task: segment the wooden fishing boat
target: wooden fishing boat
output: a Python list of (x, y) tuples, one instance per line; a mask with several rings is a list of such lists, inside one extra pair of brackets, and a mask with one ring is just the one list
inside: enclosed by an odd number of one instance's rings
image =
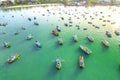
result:
[(61, 45), (63, 45), (63, 41), (62, 37), (58, 37), (58, 43)]
[(84, 57), (82, 56), (80, 56), (79, 60), (79, 64), (81, 68), (84, 68), (85, 64), (84, 66)]
[(74, 42), (77, 42), (78, 40), (78, 38), (76, 34), (74, 34), (73, 37)]
[(20, 55), (16, 53), (14, 54), (8, 59), (8, 63), (12, 63), (17, 60), (20, 56)]
[(80, 46), (81, 50), (85, 52), (87, 54), (89, 54), (93, 52), (85, 46), (81, 45)]
[(107, 40), (103, 40), (102, 42), (104, 46), (109, 47), (109, 42)]
[(52, 34), (56, 36), (60, 35), (59, 34), (56, 30), (52, 30)]
[(94, 40), (94, 38), (90, 35), (87, 36), (87, 37), (89, 41), (93, 42)]
[(57, 57), (56, 60), (56, 67), (59, 71), (61, 68), (62, 67), (60, 58)]

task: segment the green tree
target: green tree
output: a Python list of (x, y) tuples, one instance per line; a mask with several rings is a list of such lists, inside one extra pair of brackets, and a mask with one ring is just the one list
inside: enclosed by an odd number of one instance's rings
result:
[(15, 4), (21, 4), (22, 1), (20, 0), (15, 0)]

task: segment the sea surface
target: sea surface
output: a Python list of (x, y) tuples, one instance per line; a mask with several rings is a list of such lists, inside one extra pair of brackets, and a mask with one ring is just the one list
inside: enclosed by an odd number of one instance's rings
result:
[[(0, 23), (7, 23), (7, 25), (5, 26), (0, 26), (0, 80), (120, 80), (120, 48), (118, 45), (120, 42), (120, 36), (115, 35), (114, 31), (116, 30), (120, 30), (120, 7), (110, 6), (105, 6), (83, 7), (77, 7), (71, 6), (73, 7), (67, 6), (69, 7), (59, 6), (49, 6), (45, 7), (41, 7), (25, 8), (18, 9), (0, 10)], [(53, 35), (51, 31), (57, 27), (55, 26), (59, 26), (61, 28), (61, 32), (59, 32), (59, 34), (62, 38), (64, 42), (63, 45), (59, 45), (57, 41), (58, 37)], [(16, 53), (20, 54), (20, 58), (11, 64), (10, 65), (7, 61), (13, 53)], [(79, 45), (83, 45), (88, 47), (92, 52), (90, 55), (85, 54), (80, 48)], [(55, 61), (57, 57), (58, 56), (59, 56), (61, 60), (62, 66), (61, 70), (57, 70), (56, 68)], [(85, 66), (83, 69), (79, 67), (79, 58), (80, 56), (84, 56)], [(3, 47), (3, 43), (4, 41), (9, 42), (11, 46), (11, 48), (5, 48)], [(42, 43), (42, 48), (38, 48), (34, 45), (36, 40), (40, 41), (41, 45)], [(105, 47), (102, 43), (103, 39), (108, 41), (110, 45), (109, 47)], [(87, 39), (87, 35), (92, 35), (94, 39), (94, 42), (91, 42)], [(74, 42), (72, 38), (74, 34), (77, 34), (78, 38), (78, 42)], [(34, 37), (30, 40), (26, 40), (26, 38), (28, 34), (32, 34)], [(107, 37), (105, 33), (107, 31), (111, 32), (112, 36), (111, 38)], [(20, 33), (18, 35), (14, 35), (15, 31)], [(35, 22), (39, 23), (39, 25), (34, 25), (34, 21)], [(28, 20), (28, 18), (31, 18), (31, 21)], [(22, 27), (26, 28), (24, 31)], [(66, 23), (68, 26), (63, 25)], [(87, 23), (90, 22), (91, 24)], [(83, 29), (86, 28), (86, 30)], [(36, 19), (33, 18), (35, 17)]]

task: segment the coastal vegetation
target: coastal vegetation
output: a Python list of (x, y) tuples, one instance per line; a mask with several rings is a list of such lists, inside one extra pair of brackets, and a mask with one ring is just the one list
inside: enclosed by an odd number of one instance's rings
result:
[(79, 5), (83, 4), (81, 5), (85, 4), (89, 5), (90, 4), (104, 4), (102, 5), (109, 4), (109, 5), (116, 4), (120, 4), (120, 0), (118, 3), (117, 0), (109, 0), (111, 1), (107, 0), (109, 1), (105, 0), (100, 1), (102, 0), (13, 0), (15, 1), (9, 0), (3, 0), (0, 2), (0, 6), (10, 6), (23, 5), (28, 5), (41, 4), (55, 3), (61, 3), (65, 5), (77, 5), (75, 4)]

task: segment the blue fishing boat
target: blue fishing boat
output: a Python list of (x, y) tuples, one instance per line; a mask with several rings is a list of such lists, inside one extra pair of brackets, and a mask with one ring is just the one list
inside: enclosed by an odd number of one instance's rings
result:
[(56, 67), (59, 71), (61, 69), (62, 65), (61, 66), (61, 61), (59, 57), (57, 57), (56, 60)]
[(81, 45), (80, 44), (80, 48), (87, 54), (89, 54), (93, 52), (85, 46)]

